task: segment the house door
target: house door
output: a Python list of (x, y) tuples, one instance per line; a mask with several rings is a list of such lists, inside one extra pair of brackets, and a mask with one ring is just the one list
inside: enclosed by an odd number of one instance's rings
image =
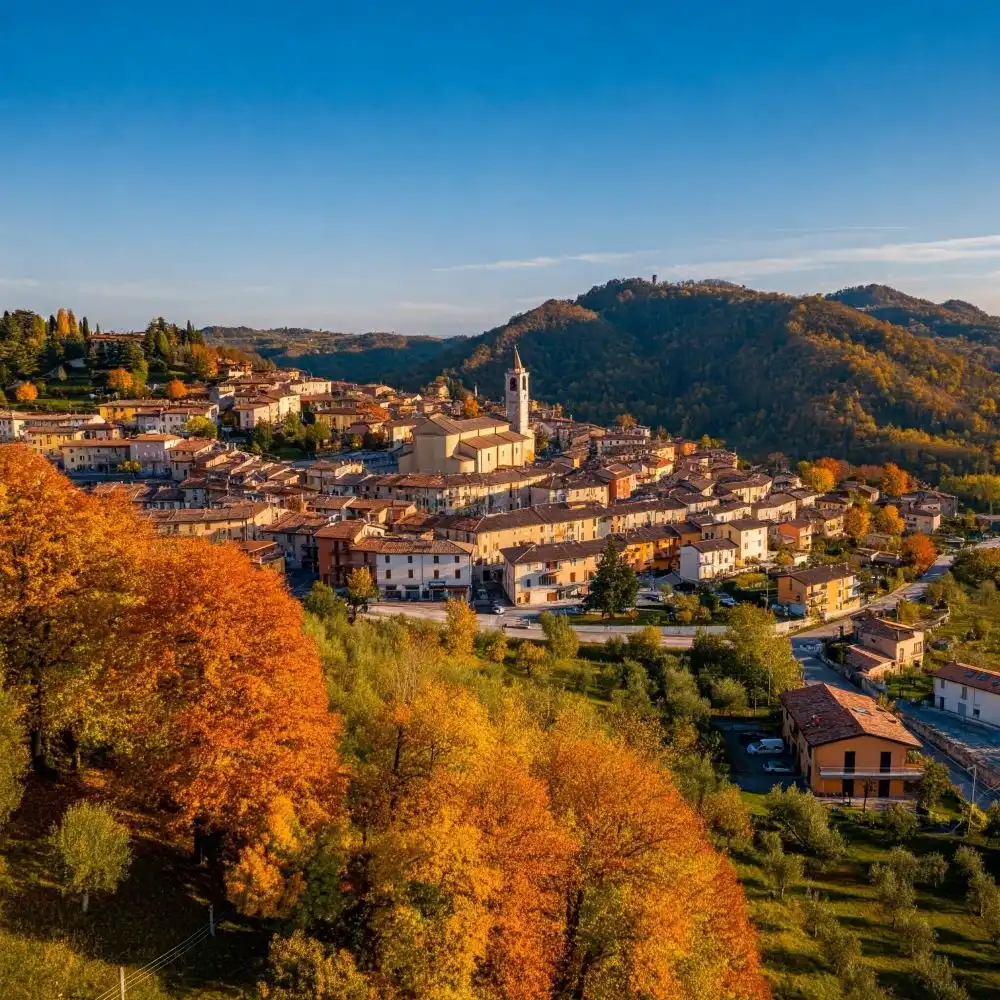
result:
[(878, 782), (878, 798), (888, 798), (890, 794), (890, 781), (886, 779), (880, 779)]
[(939, 706), (938, 704), (939, 709), (944, 710), (945, 708), (945, 699), (943, 696), (939, 697)]
[(843, 794), (846, 799), (854, 796), (854, 779), (844, 779), (842, 783), (843, 789)]
[(958, 704), (958, 710), (960, 715), (964, 717), (967, 713), (967, 707), (965, 703), (960, 701)]
[(855, 769), (856, 757), (856, 751), (845, 751), (844, 758), (844, 771), (853, 773)]

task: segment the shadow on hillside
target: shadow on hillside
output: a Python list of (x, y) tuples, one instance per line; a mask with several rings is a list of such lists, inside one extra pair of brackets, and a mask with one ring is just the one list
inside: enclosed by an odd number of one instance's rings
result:
[(215, 907), (216, 933), (159, 973), (164, 982), (184, 988), (213, 988), (232, 991), (255, 982), (266, 956), (268, 935), (262, 928), (236, 914), (225, 899), (221, 885), (206, 868), (194, 864), (187, 853), (143, 825), (145, 817), (131, 815), (133, 861), (128, 875), (114, 896), (92, 895), (88, 913), (83, 913), (79, 896), (63, 895), (58, 880), (58, 870), (48, 842), (49, 833), (68, 805), (83, 794), (83, 786), (75, 780), (51, 781), (29, 780), (22, 805), (11, 825), (3, 851), (10, 896), (0, 915), (0, 927), (29, 939), (64, 941), (81, 955), (115, 965), (140, 966), (156, 958), (207, 924), (209, 902)]

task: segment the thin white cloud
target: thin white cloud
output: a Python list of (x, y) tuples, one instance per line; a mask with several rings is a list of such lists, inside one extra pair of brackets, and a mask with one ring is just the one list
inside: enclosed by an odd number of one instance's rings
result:
[(555, 256), (539, 256), (530, 258), (501, 260), (490, 262), (468, 263), (435, 268), (435, 272), (474, 271), (500, 271), (547, 268), (570, 262), (579, 262), (597, 264), (612, 263), (650, 254), (657, 251), (630, 251), (628, 252), (592, 252)]
[(37, 287), (41, 284), (40, 280), (26, 277), (16, 277), (4, 278), (0, 277), (0, 287), (7, 287), (14, 288), (23, 287), (28, 288)]
[(672, 264), (660, 266), (657, 270), (662, 276), (683, 277), (708, 273), (722, 277), (751, 277), (820, 269), (829, 266), (847, 263), (924, 265), (962, 261), (989, 261), (1000, 257), (1000, 234), (919, 242), (883, 244), (879, 246), (861, 246), (812, 250), (798, 255), (766, 257), (746, 259), (707, 261), (689, 264)]
[(397, 309), (408, 312), (426, 313), (461, 316), (468, 315), (481, 315), (484, 311), (482, 307), (460, 305), (452, 303), (442, 302), (401, 301), (395, 304)]

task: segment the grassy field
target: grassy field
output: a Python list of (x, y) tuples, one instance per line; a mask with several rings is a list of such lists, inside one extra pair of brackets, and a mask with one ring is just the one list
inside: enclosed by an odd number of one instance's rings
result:
[(127, 878), (113, 897), (92, 897), (89, 913), (83, 914), (78, 897), (62, 895), (45, 835), (80, 790), (70, 782), (46, 786), (44, 798), (29, 781), (24, 804), (3, 845), (3, 904), (0, 910), (0, 987), (4, 1000), (33, 1000), (60, 997), (64, 1000), (92, 1000), (117, 983), (119, 963), (129, 973), (178, 944), (208, 922), (208, 903), (215, 904), (217, 933), (126, 995), (131, 1000), (163, 1000), (168, 997), (204, 1000), (231, 1000), (253, 986), (266, 957), (268, 934), (264, 928), (235, 915), (225, 901), (223, 889), (208, 870), (193, 863), (190, 857), (135, 813), (127, 817), (131, 828), (141, 831), (132, 841), (134, 860)]
[[(870, 865), (885, 858), (891, 848), (883, 833), (838, 812), (836, 822), (849, 847), (843, 860), (822, 871), (807, 872), (807, 881), (780, 901), (773, 898), (760, 867), (751, 850), (734, 851), (732, 855), (740, 874), (755, 923), (761, 935), (762, 956), (778, 1000), (840, 996), (835, 980), (815, 941), (801, 928), (796, 909), (807, 887), (817, 890), (826, 898), (843, 925), (851, 929), (860, 939), (865, 959), (877, 974), (881, 985), (892, 989), (897, 997), (932, 1000), (914, 977), (912, 960), (902, 950), (895, 932), (880, 910), (869, 882)], [(918, 912), (932, 923), (937, 935), (937, 954), (948, 957), (973, 1000), (986, 1000), (1000, 994), (1000, 949), (992, 943), (965, 903), (966, 882), (952, 866), (942, 885), (932, 890), (917, 888)], [(923, 832), (903, 846), (920, 856), (937, 850), (949, 860), (963, 840), (949, 833)], [(994, 876), (1000, 871), (1000, 854), (975, 839), (969, 842), (982, 851)], [(756, 816), (763, 816), (762, 796), (743, 794)]]

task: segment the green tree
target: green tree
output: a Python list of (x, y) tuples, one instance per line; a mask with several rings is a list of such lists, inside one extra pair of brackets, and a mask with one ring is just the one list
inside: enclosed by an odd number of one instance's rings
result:
[(497, 629), (481, 630), (477, 638), (480, 654), (484, 658), (490, 662), (499, 664), (504, 662), (508, 651), (508, 641), (504, 631)]
[(746, 710), (748, 703), (747, 693), (743, 684), (735, 678), (727, 677), (721, 677), (712, 680), (710, 686), (712, 703), (717, 707), (728, 712), (740, 712)]
[(914, 813), (907, 807), (899, 803), (892, 803), (881, 812), (879, 818), (880, 824), (893, 842), (898, 843), (911, 839), (917, 833), (918, 821)]
[(218, 427), (214, 421), (209, 418), (202, 416), (193, 416), (186, 421), (182, 428), (183, 432), (190, 437), (215, 439), (218, 435)]
[(804, 874), (804, 861), (801, 856), (785, 853), (779, 834), (772, 831), (768, 831), (761, 835), (762, 850), (759, 856), (760, 865), (771, 885), (773, 894), (779, 899), (783, 898), (786, 891), (802, 881)]
[(579, 639), (568, 618), (562, 615), (555, 615), (545, 610), (539, 617), (539, 623), (546, 637), (548, 651), (554, 660), (566, 660), (575, 657), (579, 649)]
[(346, 608), (345, 602), (340, 599), (329, 585), (316, 581), (311, 588), (303, 603), (306, 610), (322, 619), (334, 618), (343, 613)]
[(987, 504), (991, 515), (994, 511), (994, 504), (1000, 500), (1000, 476), (987, 474), (943, 477), (942, 482), (942, 488), (964, 498)]
[(82, 911), (88, 911), (90, 893), (100, 892), (113, 893), (124, 877), (131, 861), (131, 854), (127, 829), (117, 821), (106, 806), (83, 801), (72, 805), (67, 809), (59, 825), (53, 828), (50, 841), (62, 869), (64, 891), (82, 894)]
[(633, 606), (638, 595), (639, 585), (638, 579), (631, 567), (627, 565), (617, 547), (613, 538), (609, 537), (595, 573), (590, 582), (589, 589), (585, 602), (586, 607), (591, 610), (599, 610), (603, 616), (611, 616), (622, 613)]
[(253, 429), (252, 434), (252, 441), (259, 447), (262, 452), (266, 453), (270, 451), (273, 445), (273, 429), (269, 422), (265, 421), (257, 424)]
[(828, 810), (810, 791), (801, 792), (794, 785), (784, 789), (776, 785), (765, 796), (764, 804), (768, 817), (784, 837), (825, 861), (834, 860), (843, 854), (844, 844), (839, 832), (830, 827)]
[(776, 619), (771, 612), (742, 602), (730, 611), (727, 635), (731, 648), (736, 678), (742, 682), (747, 690), (768, 691), (772, 698), (802, 683), (802, 669), (792, 652), (789, 637), (776, 634)]

